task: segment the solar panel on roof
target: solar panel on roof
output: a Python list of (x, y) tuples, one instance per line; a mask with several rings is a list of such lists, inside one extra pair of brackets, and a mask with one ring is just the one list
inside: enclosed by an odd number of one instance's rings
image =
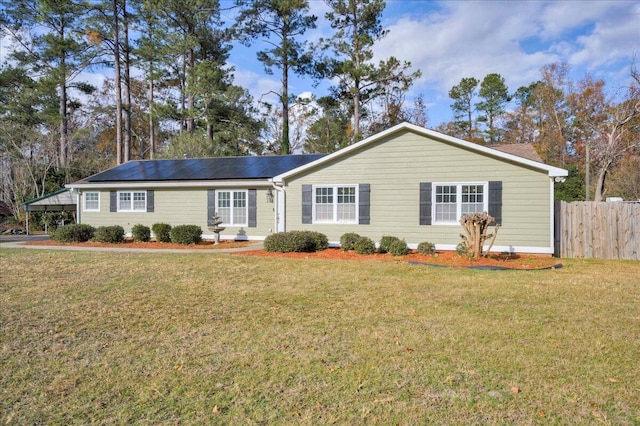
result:
[(303, 155), (248, 157), (228, 157), (197, 159), (153, 160), (131, 161), (97, 174), (85, 179), (86, 182), (143, 181), (213, 180), (252, 179), (270, 178), (321, 158), (325, 154), (307, 154)]

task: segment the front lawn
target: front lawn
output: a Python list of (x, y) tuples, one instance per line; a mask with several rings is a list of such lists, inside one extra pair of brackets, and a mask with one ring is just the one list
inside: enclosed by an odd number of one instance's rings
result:
[(136, 254), (1, 249), (0, 256), (0, 422), (4, 424), (335, 424), (551, 424), (639, 424), (640, 416), (640, 262), (563, 260), (563, 269), (547, 271), (481, 271), (433, 268), (388, 262), (262, 258), (211, 253)]

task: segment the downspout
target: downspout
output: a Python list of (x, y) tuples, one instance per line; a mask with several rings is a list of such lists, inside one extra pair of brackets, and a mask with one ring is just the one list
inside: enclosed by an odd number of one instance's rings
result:
[(280, 185), (279, 185), (272, 181), (272, 185), (276, 192), (277, 193), (276, 198), (276, 207), (274, 210), (274, 218), (275, 226), (274, 233), (278, 231), (278, 225), (280, 201), (281, 197), (282, 197), (283, 214), (281, 219), (283, 224), (283, 230), (286, 231), (286, 192), (284, 188), (284, 182)]
[(81, 223), (81, 212), (80, 199), (81, 191), (75, 188), (71, 188), (70, 193), (76, 197), (76, 223), (79, 224)]

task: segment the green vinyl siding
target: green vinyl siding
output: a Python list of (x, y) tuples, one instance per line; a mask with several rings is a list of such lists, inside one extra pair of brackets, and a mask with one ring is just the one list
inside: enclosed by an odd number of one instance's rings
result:
[[(207, 225), (207, 188), (154, 188), (154, 212), (110, 212), (110, 189), (97, 190), (93, 189), (87, 191), (100, 191), (100, 212), (81, 211), (81, 223), (89, 224), (95, 227), (99, 226), (122, 225), (126, 232), (130, 232), (132, 226), (139, 223), (146, 225), (150, 227), (155, 223), (164, 222), (173, 226), (187, 224), (201, 226), (205, 237), (214, 234)], [(267, 203), (266, 188), (258, 188), (256, 196), (257, 220), (256, 227), (237, 226), (228, 226), (221, 234), (221, 238), (262, 238), (267, 235), (274, 226), (274, 203)], [(241, 187), (234, 187), (231, 189), (250, 189)], [(140, 187), (135, 190), (142, 190), (147, 188)], [(227, 190), (232, 188), (223, 188), (220, 190)]]
[[(360, 150), (289, 178), (286, 183), (287, 203), (287, 230), (312, 229), (327, 234), (330, 241), (337, 241), (344, 232), (354, 232), (368, 236), (376, 241), (383, 235), (391, 235), (406, 239), (407, 243), (416, 244), (422, 241), (429, 241), (439, 244), (455, 245), (460, 242), (461, 227), (457, 225), (419, 225), (419, 182), (448, 183), (467, 183), (501, 181), (503, 186), (502, 224), (495, 246), (508, 246), (549, 247), (551, 231), (550, 181), (547, 173), (422, 136), (406, 131), (367, 145)], [(353, 184), (366, 183), (371, 184), (370, 225), (315, 224), (301, 224), (301, 185)]]

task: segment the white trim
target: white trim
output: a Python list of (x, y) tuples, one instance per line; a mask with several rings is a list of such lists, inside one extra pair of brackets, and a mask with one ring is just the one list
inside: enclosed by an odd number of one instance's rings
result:
[(273, 177), (273, 181), (279, 183), (285, 179), (302, 172), (334, 160), (336, 158), (344, 156), (353, 151), (382, 139), (394, 133), (404, 130), (412, 131), (421, 135), (455, 145), (478, 153), (485, 154), (501, 159), (547, 172), (550, 177), (559, 177), (568, 176), (568, 171), (563, 169), (510, 154), (456, 138), (418, 126), (406, 122), (397, 125), (354, 144), (307, 164)]
[[(316, 185), (312, 185), (312, 224), (346, 224), (351, 225), (359, 223), (359, 184), (318, 184)], [(354, 204), (355, 212), (355, 216), (353, 220), (337, 220), (338, 212), (337, 213), (338, 205), (338, 188), (354, 188), (355, 192), (355, 199)], [(332, 214), (333, 220), (316, 220), (316, 190), (320, 188), (332, 188), (332, 196), (333, 200), (332, 205)]]
[[(100, 191), (86, 191), (82, 193), (82, 211), (89, 212), (99, 212), (101, 207), (101, 205), (100, 201), (101, 195)], [(87, 194), (96, 194), (97, 196), (97, 200), (98, 204), (97, 208), (90, 208), (92, 209), (87, 208), (87, 202), (86, 198)]]
[(550, 246), (552, 250), (552, 253), (555, 253), (555, 212), (554, 214), (555, 207), (554, 184), (554, 180), (552, 177), (550, 180)]
[[(133, 189), (128, 191), (117, 191), (116, 197), (117, 207), (116, 212), (139, 213), (146, 213), (148, 205), (148, 195), (146, 190), (139, 190)], [(134, 206), (135, 201), (134, 198), (136, 193), (140, 194), (144, 194), (144, 209), (135, 209)], [(121, 209), (121, 202), (120, 195), (122, 194), (130, 194), (130, 198), (131, 208), (129, 209)]]
[(220, 225), (227, 227), (248, 227), (249, 215), (249, 197), (247, 189), (225, 189), (223, 190), (215, 190), (215, 204), (214, 209), (218, 214), (220, 213), (219, 198), (221, 193), (230, 193), (229, 203), (230, 202), (229, 210), (230, 208), (230, 213), (229, 217), (233, 222), (234, 212), (237, 208), (239, 211), (243, 207), (234, 207), (234, 193), (244, 193), (244, 203), (245, 201), (244, 212), (245, 222), (242, 223), (224, 222)]
[[(515, 253), (538, 254), (553, 254), (554, 252), (552, 247), (523, 246), (500, 246), (494, 245), (491, 249), (490, 253)], [(456, 245), (440, 244), (436, 244), (436, 250), (452, 251), (456, 251)], [(408, 244), (409, 248), (416, 249), (418, 245), (412, 244)], [(485, 245), (482, 250), (486, 250), (489, 246)]]
[[(490, 253), (505, 253), (538, 254), (547, 254), (554, 255), (553, 248), (532, 246), (494, 246), (491, 249)], [(456, 251), (456, 245), (448, 244), (436, 244), (436, 250), (445, 251)], [(335, 248), (340, 247), (340, 241), (329, 241), (329, 247)], [(418, 245), (414, 243), (407, 244), (409, 249), (416, 250)], [(483, 250), (488, 249), (488, 246), (484, 245)]]
[(87, 190), (88, 189), (132, 189), (143, 188), (147, 189), (160, 188), (239, 188), (253, 188), (272, 187), (271, 180), (266, 179), (257, 181), (253, 180), (221, 181), (212, 180), (204, 181), (146, 181), (124, 182), (77, 182), (65, 185), (66, 188)]
[[(483, 211), (488, 211), (489, 187), (488, 181), (483, 182), (432, 182), (432, 198), (431, 202), (432, 214), (432, 226), (460, 226), (459, 220), (462, 215), (462, 186), (470, 185), (481, 186), (483, 187)], [(436, 188), (438, 186), (456, 186), (456, 221), (437, 221), (436, 208), (436, 199), (437, 195)]]

